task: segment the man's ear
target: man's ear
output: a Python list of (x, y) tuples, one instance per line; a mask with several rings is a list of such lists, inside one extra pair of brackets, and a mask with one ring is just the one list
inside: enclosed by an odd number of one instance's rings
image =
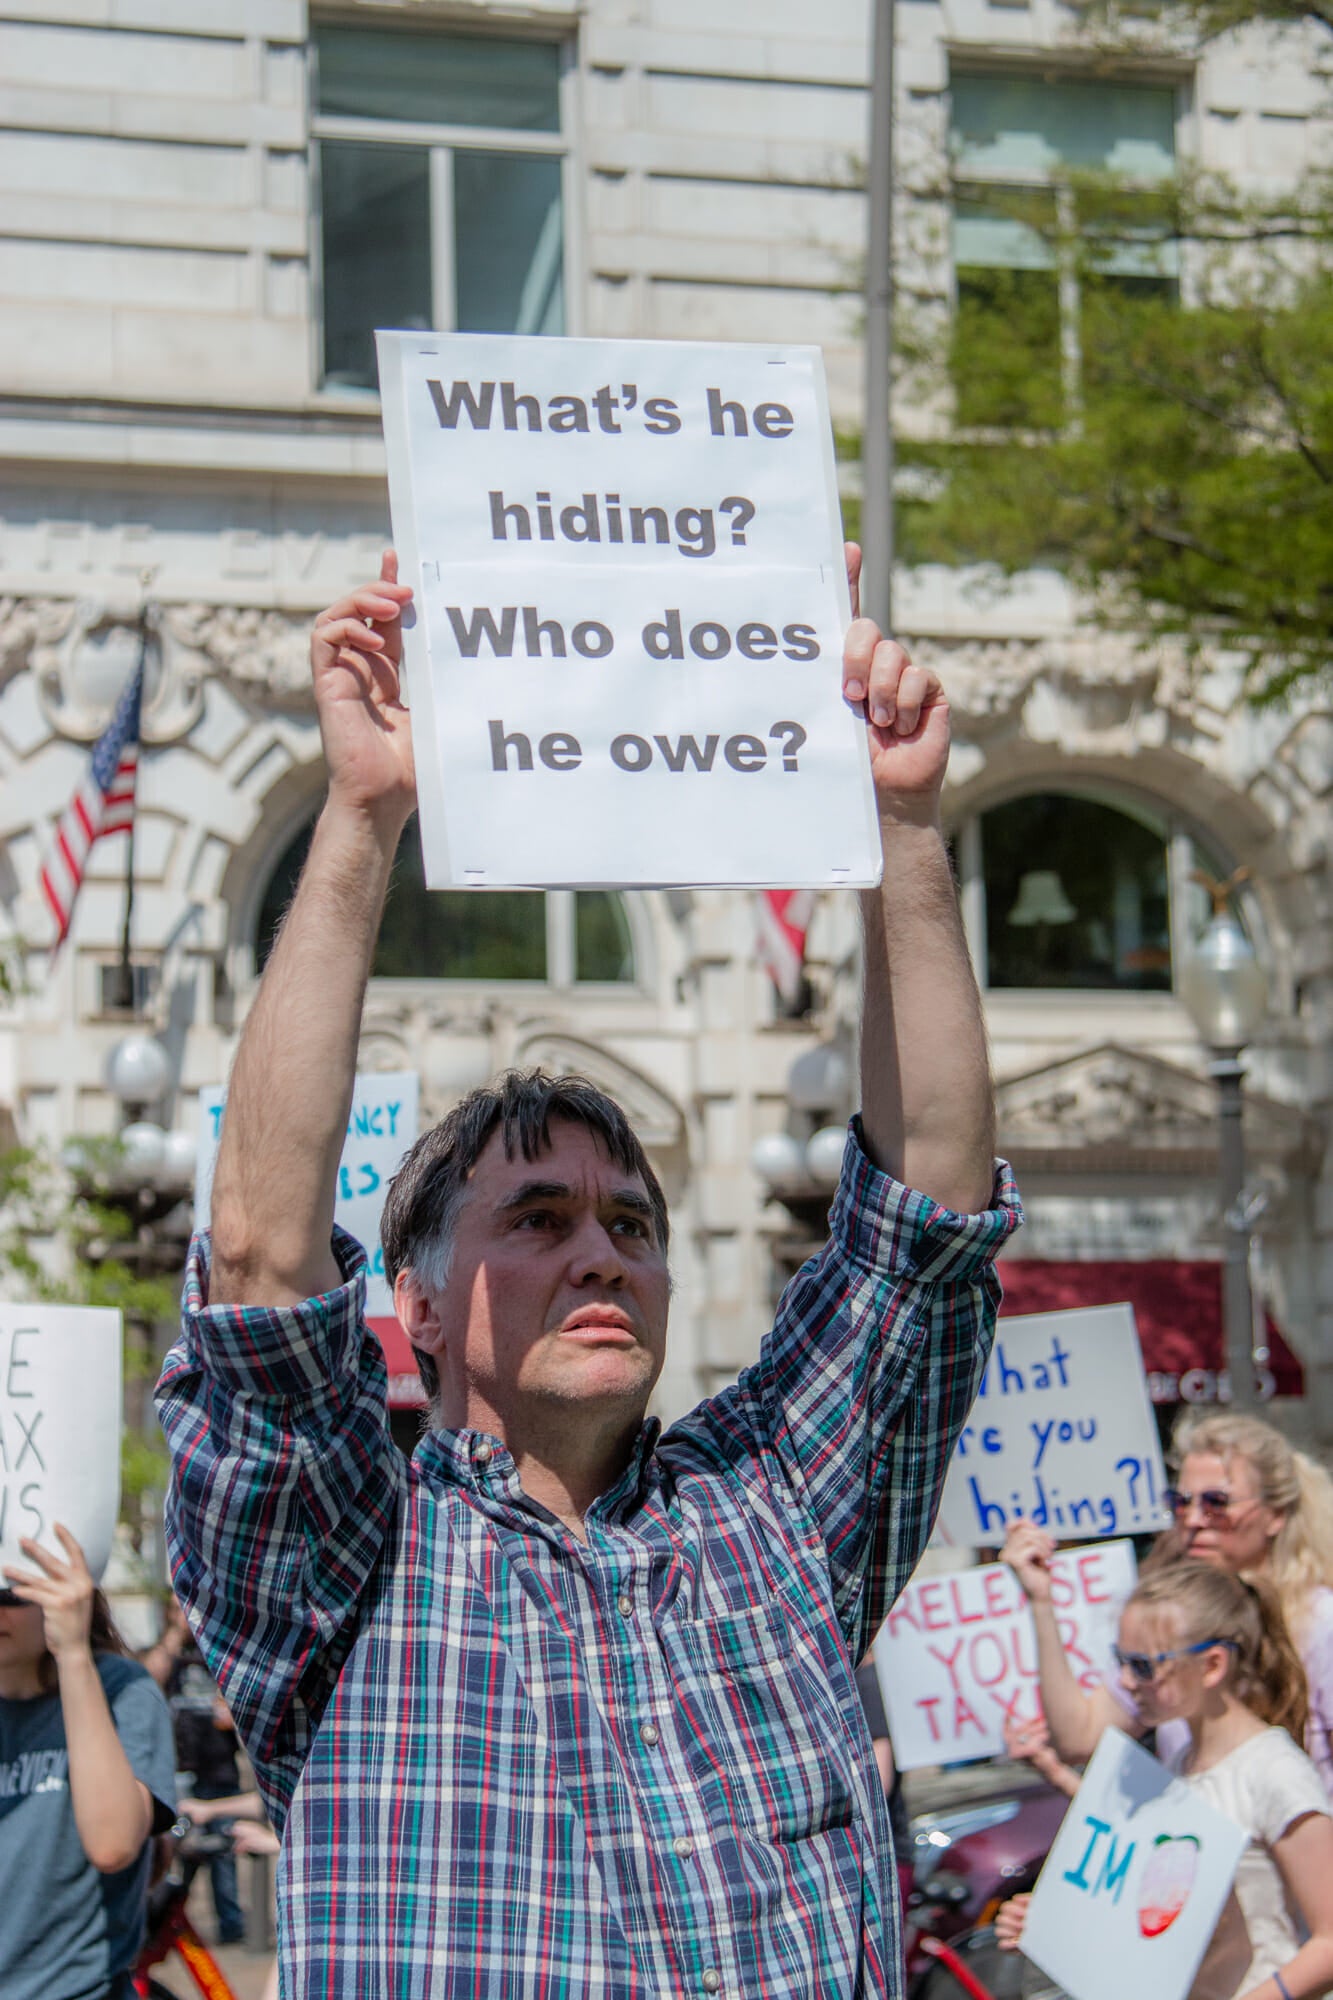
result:
[(438, 1308), (410, 1269), (400, 1269), (394, 1281), (394, 1304), (397, 1317), (412, 1345), (433, 1356), (440, 1355), (444, 1345), (444, 1334)]

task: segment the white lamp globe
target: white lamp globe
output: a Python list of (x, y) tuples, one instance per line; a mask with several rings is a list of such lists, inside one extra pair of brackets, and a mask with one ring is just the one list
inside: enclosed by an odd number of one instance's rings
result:
[(165, 1159), (167, 1136), (159, 1126), (147, 1121), (136, 1121), (124, 1127), (119, 1136), (122, 1153), (117, 1165), (116, 1179), (124, 1185), (139, 1186), (157, 1183), (161, 1176)]
[(836, 1186), (839, 1178), (847, 1136), (846, 1131), (840, 1126), (829, 1125), (819, 1128), (808, 1141), (805, 1150), (805, 1161), (810, 1178), (821, 1187), (832, 1188)]
[(823, 1043), (805, 1051), (792, 1063), (787, 1080), (787, 1098), (795, 1109), (812, 1114), (835, 1112), (849, 1100), (851, 1085), (851, 1071), (846, 1055), (830, 1043)]
[(1236, 918), (1226, 910), (1215, 913), (1184, 962), (1178, 978), (1178, 991), (1206, 1046), (1216, 1049), (1237, 1049), (1252, 1040), (1264, 1017), (1267, 998), (1267, 980), (1250, 943)]
[(776, 1190), (793, 1188), (806, 1179), (805, 1152), (798, 1140), (784, 1131), (765, 1135), (756, 1140), (751, 1151), (750, 1160), (753, 1170), (768, 1187)]
[(170, 1188), (184, 1188), (192, 1185), (196, 1171), (197, 1141), (194, 1133), (173, 1131), (165, 1136), (163, 1153), (162, 1176), (163, 1186)]
[(171, 1080), (171, 1063), (159, 1040), (147, 1034), (133, 1033), (126, 1036), (112, 1047), (107, 1057), (104, 1074), (107, 1087), (123, 1104), (152, 1104), (163, 1096)]

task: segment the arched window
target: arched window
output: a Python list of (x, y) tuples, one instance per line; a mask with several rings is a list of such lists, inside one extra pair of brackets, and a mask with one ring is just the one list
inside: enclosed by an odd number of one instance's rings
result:
[[(400, 841), (372, 968), (372, 978), (631, 984), (635, 978), (633, 939), (623, 897), (607, 891), (428, 891), (425, 884), (415, 818), (411, 820)], [(256, 968), (262, 970), (296, 886), (313, 831), (313, 818), (292, 840), (276, 864), (262, 898), (256, 932)]]
[(980, 814), (960, 829), (957, 850), (969, 941), (984, 984), (991, 989), (1171, 991), (1174, 963), (1185, 941), (1207, 916), (1207, 896), (1190, 878), (1196, 867), (1216, 876), (1226, 872), (1213, 854), (1164, 813), (1126, 793), (1084, 788), (1038, 792), (1010, 800)]

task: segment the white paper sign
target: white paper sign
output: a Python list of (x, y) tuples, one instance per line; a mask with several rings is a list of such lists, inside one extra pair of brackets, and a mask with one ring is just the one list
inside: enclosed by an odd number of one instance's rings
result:
[(93, 1577), (100, 1578), (109, 1558), (119, 1505), (122, 1420), (122, 1319), (115, 1309), (2, 1303), (0, 1307), (0, 1564), (31, 1568), (19, 1548), (19, 1537), (33, 1538), (60, 1556), (53, 1525), (61, 1522), (80, 1542)]
[(1163, 1462), (1131, 1306), (1122, 1304), (1000, 1320), (994, 1351), (947, 1477), (936, 1533), (943, 1542), (968, 1548), (1002, 1543), (1008, 1522), (1024, 1515), (1059, 1539), (1111, 1537), (1150, 1532), (1165, 1524)]
[(842, 638), (850, 616), (822, 360), (818, 349), (381, 332), (377, 336), (393, 527), (404, 578), (418, 594), (405, 637), (426, 878), (431, 886), (702, 884), (724, 886), (852, 886), (877, 882), (881, 863), (863, 722), (840, 698)]
[(1022, 1951), (1075, 2000), (1124, 2000), (1125, 1995), (1151, 1996), (1151, 2000), (1184, 2000), (1222, 1912), (1248, 1835), (1116, 1729), (1104, 1732), (1038, 1879), (1024, 1930)]
[[(899, 1769), (1003, 1755), (1005, 1718), (1029, 1720), (1041, 1712), (1032, 1614), (1020, 1585), (1004, 1564), (993, 1564), (946, 1575), (912, 1578), (895, 1604), (875, 1642), (875, 1662)], [(1111, 1663), (1119, 1611), (1133, 1588), (1137, 1569), (1131, 1542), (1121, 1541), (1061, 1552), (1052, 1563), (1053, 1603), (1066, 1658), (1080, 1685), (1090, 1691), (1101, 1687)]]
[[(394, 1316), (392, 1293), (386, 1279), (379, 1237), (380, 1219), (389, 1181), (417, 1136), (419, 1080), (414, 1072), (358, 1073), (339, 1171), (335, 1221), (365, 1246), (369, 1261), (367, 1280), (367, 1317), (380, 1318)], [(195, 1227), (203, 1230), (209, 1223), (211, 1192), (226, 1096), (224, 1087), (201, 1091), (195, 1198)]]

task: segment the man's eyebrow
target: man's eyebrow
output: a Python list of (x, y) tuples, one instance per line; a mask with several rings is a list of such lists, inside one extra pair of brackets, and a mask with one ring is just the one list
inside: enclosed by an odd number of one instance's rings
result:
[[(510, 1213), (540, 1200), (570, 1201), (576, 1198), (576, 1191), (570, 1183), (534, 1178), (521, 1183), (511, 1190), (496, 1203), (496, 1214)], [(626, 1186), (611, 1190), (608, 1199), (611, 1204), (650, 1218), (653, 1214), (652, 1204), (644, 1193), (632, 1187)]]

